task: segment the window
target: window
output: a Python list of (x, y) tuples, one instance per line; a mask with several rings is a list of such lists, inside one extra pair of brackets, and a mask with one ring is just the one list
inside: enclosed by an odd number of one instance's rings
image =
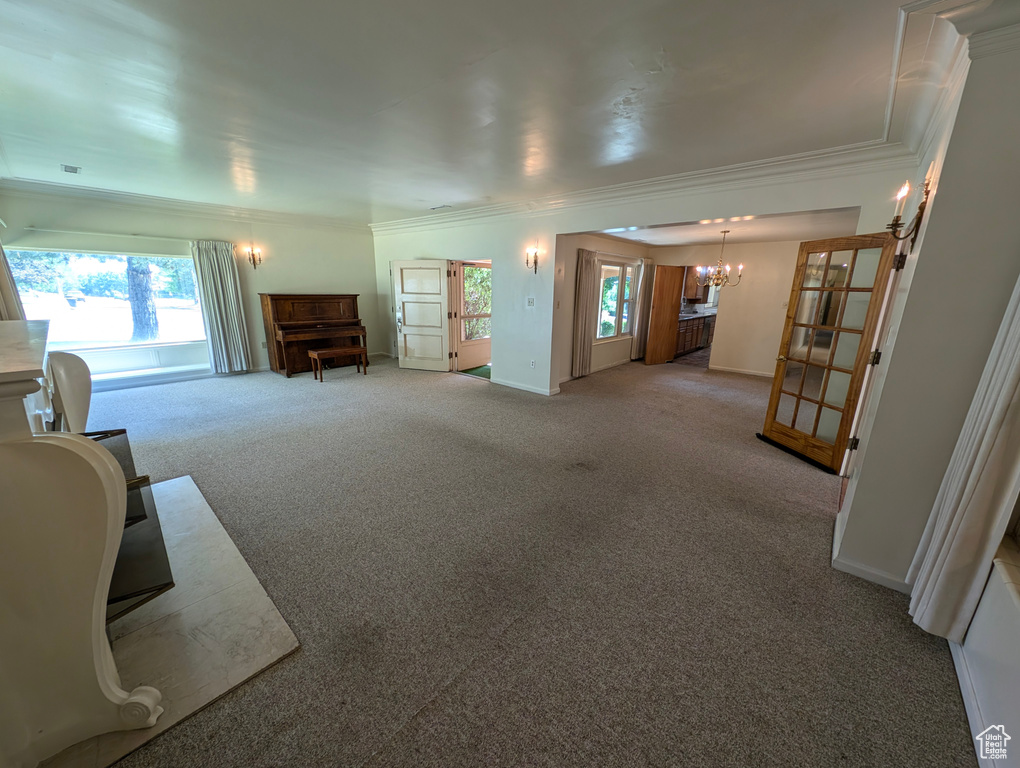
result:
[(600, 292), (601, 301), (596, 335), (598, 339), (607, 339), (630, 334), (633, 304), (637, 280), (636, 266), (602, 262)]
[(50, 320), (48, 346), (51, 350), (72, 351), (86, 359), (95, 378), (118, 378), (127, 372), (140, 373), (208, 369), (208, 348), (192, 259), (186, 257), (117, 255), (13, 250), (6, 253), (28, 320)]

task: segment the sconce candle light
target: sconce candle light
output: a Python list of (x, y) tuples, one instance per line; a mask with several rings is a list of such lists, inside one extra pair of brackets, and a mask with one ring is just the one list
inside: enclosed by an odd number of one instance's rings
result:
[(907, 231), (900, 234), (903, 227), (902, 217), (906, 204), (906, 200), (911, 190), (909, 182), (905, 182), (896, 196), (897, 203), (892, 222), (887, 227), (897, 241), (910, 240), (910, 249), (912, 249), (917, 239), (930, 193), (931, 184), (930, 177), (925, 180), (922, 199), (918, 206), (917, 211)]
[(526, 249), (526, 267), (529, 269), (533, 269), (535, 274), (537, 274), (539, 248), (536, 240), (536, 244)]
[(246, 259), (251, 265), (253, 269), (257, 269), (257, 266), (262, 263), (261, 253), (261, 249), (256, 247), (252, 244), (243, 248), (246, 254)]

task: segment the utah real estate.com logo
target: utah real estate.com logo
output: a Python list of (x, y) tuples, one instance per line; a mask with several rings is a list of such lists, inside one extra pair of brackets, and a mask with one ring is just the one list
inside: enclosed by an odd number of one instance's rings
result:
[(999, 760), (1007, 759), (1007, 742), (1012, 738), (1006, 733), (1003, 725), (994, 725), (987, 728), (974, 738), (980, 743), (979, 755), (980, 759)]

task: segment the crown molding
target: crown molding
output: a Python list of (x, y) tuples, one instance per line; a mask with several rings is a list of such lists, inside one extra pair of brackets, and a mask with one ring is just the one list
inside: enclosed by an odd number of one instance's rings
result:
[(1020, 24), (1020, 4), (1013, 0), (915, 0), (901, 7), (907, 13), (923, 13), (936, 15), (952, 23), (960, 34), (971, 38), (998, 31), (1004, 31)]
[(962, 43), (957, 47), (947, 80), (931, 117), (928, 123), (917, 153), (919, 162), (927, 156), (933, 145), (943, 134), (950, 120), (954, 120), (960, 97), (965, 86), (970, 65), (971, 59), (968, 53), (968, 46)]
[(984, 32), (976, 33), (970, 36), (970, 59), (980, 59), (1007, 52), (1020, 49), (1020, 23), (1006, 27), (995, 29)]
[(370, 224), (373, 234), (385, 234), (457, 226), (495, 218), (514, 216), (541, 216), (576, 208), (617, 204), (767, 185), (779, 182), (804, 181), (888, 170), (916, 168), (919, 156), (904, 145), (896, 143), (869, 142), (862, 144), (667, 176), (643, 181), (614, 185), (555, 196), (541, 197), (528, 201), (480, 207), (462, 211)]
[(331, 217), (277, 212), (171, 199), (137, 194), (12, 178), (0, 179), (0, 195), (8, 193), (22, 197), (51, 200), (55, 197), (101, 203), (108, 206), (128, 210), (153, 212), (162, 214), (202, 218), (210, 220), (334, 229), (349, 230), (365, 234), (367, 227)]

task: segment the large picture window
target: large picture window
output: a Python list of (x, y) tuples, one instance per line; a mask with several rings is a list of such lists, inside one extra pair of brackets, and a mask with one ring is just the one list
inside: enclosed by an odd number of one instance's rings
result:
[(116, 255), (70, 252), (10, 250), (6, 254), (28, 320), (49, 320), (48, 349), (78, 353), (89, 365), (95, 381), (116, 381), (127, 376), (196, 374), (209, 369), (205, 330), (192, 259), (184, 257)]
[(601, 262), (600, 307), (596, 336), (598, 340), (631, 335), (631, 322), (634, 297), (636, 289), (636, 267), (632, 265), (606, 262)]
[(166, 342), (204, 341), (205, 331), (198, 296), (193, 263), (189, 258), (89, 254), (80, 253), (26, 251), (7, 251), (8, 259), (28, 320), (50, 320), (49, 348), (61, 350)]

